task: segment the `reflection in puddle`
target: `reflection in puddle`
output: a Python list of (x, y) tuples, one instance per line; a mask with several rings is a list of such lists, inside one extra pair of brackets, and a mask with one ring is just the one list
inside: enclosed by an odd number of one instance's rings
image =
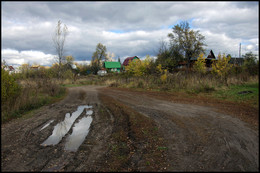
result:
[(88, 110), (86, 113), (86, 115), (92, 115), (93, 113), (93, 111), (92, 110)]
[(64, 121), (59, 123), (55, 126), (51, 136), (49, 136), (49, 138), (44, 141), (41, 145), (45, 146), (48, 145), (55, 145), (59, 143), (60, 141), (66, 134), (70, 129), (75, 120), (76, 120), (86, 107), (86, 109), (92, 108), (92, 106), (85, 105), (87, 106), (78, 106), (78, 107), (77, 111), (73, 112), (71, 116), (70, 117), (70, 113), (66, 113)]
[(65, 150), (73, 151), (75, 152), (82, 143), (87, 135), (88, 134), (90, 125), (93, 119), (91, 116), (87, 116), (89, 117), (83, 117), (78, 123), (77, 122), (73, 128), (73, 133), (69, 136), (68, 137), (67, 141), (65, 145)]
[(54, 120), (51, 120), (43, 126), (40, 130), (40, 131), (44, 129), (50, 125)]

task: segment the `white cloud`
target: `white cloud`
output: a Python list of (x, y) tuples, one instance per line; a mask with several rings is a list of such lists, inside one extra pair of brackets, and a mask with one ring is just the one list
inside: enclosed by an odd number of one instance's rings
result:
[(248, 50), (252, 50), (253, 49), (253, 45), (247, 45), (246, 48)]
[(85, 65), (90, 65), (91, 61), (74, 61), (75, 63)]
[(205, 31), (201, 33), (206, 37), (207, 50), (213, 50), (213, 52), (217, 55), (220, 53), (231, 54), (231, 56), (238, 56), (239, 44), (240, 42), (241, 44), (241, 39), (233, 39), (227, 36), (226, 34), (222, 33), (213, 33), (209, 31)]
[(1, 53), (2, 53), (2, 59), (6, 61), (8, 65), (18, 66), (25, 63), (33, 64), (46, 65), (52, 65), (55, 61), (54, 55), (48, 54), (44, 54), (43, 52), (37, 51), (22, 51), (20, 52), (16, 50), (10, 49), (3, 49)]

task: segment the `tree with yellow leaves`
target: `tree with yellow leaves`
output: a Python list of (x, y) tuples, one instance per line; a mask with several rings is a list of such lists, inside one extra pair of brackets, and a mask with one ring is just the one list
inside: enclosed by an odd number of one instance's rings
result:
[(215, 60), (212, 65), (212, 73), (217, 75), (217, 76), (221, 78), (221, 80), (225, 82), (226, 85), (227, 83), (227, 76), (232, 68), (232, 64), (229, 64), (229, 62), (231, 58), (232, 57), (226, 57), (224, 53), (221, 57), (221, 55), (219, 52), (218, 59), (219, 60)]
[(158, 72), (161, 76), (160, 75), (160, 79), (162, 83), (166, 83), (168, 76), (168, 70), (166, 69), (162, 69), (162, 65), (160, 63), (156, 68), (157, 74)]
[(196, 62), (195, 62), (193, 67), (195, 71), (200, 72), (198, 73), (205, 74), (206, 72), (206, 58), (205, 58), (203, 53), (201, 53), (198, 58)]
[(152, 61), (152, 59), (148, 54), (145, 59), (146, 60), (140, 61), (142, 60), (137, 59), (130, 61), (128, 66), (125, 67), (126, 70), (129, 75), (140, 76), (147, 75), (149, 72), (149, 68)]

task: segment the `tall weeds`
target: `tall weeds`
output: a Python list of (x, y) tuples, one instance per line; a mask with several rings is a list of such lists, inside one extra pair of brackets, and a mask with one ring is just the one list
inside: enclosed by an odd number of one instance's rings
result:
[(1, 103), (2, 108), (1, 113), (2, 113), (1, 117), (3, 123), (13, 118), (15, 118), (19, 117), (24, 113), (31, 110), (39, 107), (45, 104), (50, 102), (55, 98), (62, 96), (65, 92), (65, 88), (62, 88), (57, 82), (57, 81), (46, 78), (38, 78), (34, 79), (25, 79), (18, 82), (21, 89), (17, 97), (16, 96), (14, 100), (11, 96), (6, 101)]
[(258, 75), (252, 76), (240, 73), (242, 74), (237, 74), (239, 75), (231, 74), (227, 77), (227, 82), (224, 82), (215, 75), (210, 73), (202, 74), (193, 72), (187, 73), (184, 71), (180, 71), (178, 72), (167, 74), (167, 78), (162, 81), (160, 75), (156, 74), (143, 76), (126, 76), (123, 74), (111, 76), (106, 79), (106, 84), (111, 87), (118, 87), (135, 88), (152, 89), (165, 91), (169, 91), (184, 90), (188, 92), (195, 93), (206, 92), (210, 92), (227, 85), (228, 86), (230, 85), (241, 84), (249, 82), (258, 82)]

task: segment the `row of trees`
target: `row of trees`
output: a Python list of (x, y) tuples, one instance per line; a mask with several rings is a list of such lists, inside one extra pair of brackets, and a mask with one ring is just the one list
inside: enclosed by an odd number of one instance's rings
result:
[[(197, 61), (193, 64), (193, 68), (189, 72), (189, 74), (195, 73), (201, 75), (201, 77), (210, 74), (215, 78), (219, 79), (219, 83), (220, 82), (227, 85), (229, 75), (237, 75), (242, 73), (247, 76), (254, 75), (259, 75), (259, 61), (256, 61), (256, 56), (250, 52), (244, 55), (244, 64), (241, 66), (237, 66), (229, 63), (231, 57), (224, 54), (218, 54), (218, 60), (213, 60), (212, 66), (211, 70), (208, 70), (206, 64), (206, 58), (202, 52), (197, 59)], [(148, 55), (147, 55), (145, 60), (141, 61), (137, 60), (133, 61), (132, 60), (126, 68), (126, 76), (134, 76), (138, 77), (143, 76), (147, 78), (151, 75), (156, 75), (160, 79), (163, 84), (167, 79), (170, 73), (165, 67), (164, 69), (162, 64), (158, 63), (158, 61), (153, 59)]]
[[(186, 20), (178, 24), (173, 27), (173, 32), (168, 34), (168, 36), (170, 39), (170, 43), (169, 47), (163, 40), (159, 49), (158, 57), (156, 61), (157, 65), (161, 64), (163, 69), (166, 69), (171, 72), (175, 67), (178, 63), (178, 62), (183, 60), (187, 60), (189, 68), (190, 64), (190, 59), (193, 57), (198, 57), (200, 53), (204, 53), (204, 48), (203, 46), (207, 45), (204, 43), (205, 37), (198, 32), (200, 31), (195, 31), (190, 29), (189, 23)], [(61, 76), (61, 68), (63, 60), (64, 48), (65, 41), (68, 34), (68, 29), (66, 25), (62, 26), (61, 20), (60, 22), (59, 20), (53, 37), (53, 41), (58, 55), (59, 71), (59, 76)], [(102, 61), (107, 60), (106, 46), (105, 46), (100, 43), (98, 43), (96, 47), (96, 51), (93, 53), (91, 63), (91, 70), (95, 75), (97, 72), (102, 66)]]
[[(155, 68), (160, 64), (161, 68), (166, 70), (169, 72), (173, 72), (179, 62), (184, 61), (188, 62), (187, 63), (188, 70), (190, 66), (190, 62), (192, 57), (199, 57), (199, 58), (195, 66), (196, 71), (205, 71), (207, 67), (204, 67), (205, 60), (201, 57), (205, 55), (205, 37), (199, 31), (195, 31), (191, 29), (187, 21), (183, 21), (176, 25), (172, 28), (172, 32), (168, 34), (168, 38), (170, 39), (169, 46), (165, 41), (161, 41), (156, 60), (146, 59), (144, 63), (146, 65), (148, 61), (153, 64), (155, 64), (151, 66), (155, 69), (147, 69), (145, 70), (151, 73), (156, 71)], [(56, 50), (58, 55), (59, 69), (59, 77), (61, 72), (62, 68), (64, 45), (66, 37), (68, 34), (68, 29), (66, 25), (62, 28), (60, 20), (58, 22), (53, 39)], [(93, 53), (90, 66), (87, 67), (92, 73), (97, 74), (98, 70), (102, 68), (103, 61), (107, 61), (108, 59), (107, 49), (105, 45), (98, 43), (95, 52)], [(226, 58), (225, 55), (219, 55), (219, 63), (223, 61), (221, 59), (225, 59), (225, 63), (229, 63), (230, 58)], [(254, 57), (245, 61), (248, 65), (248, 63), (252, 65), (254, 61), (255, 63)], [(137, 69), (142, 68), (135, 64), (133, 62), (132, 66), (136, 66)], [(252, 74), (253, 72), (249, 70), (253, 68), (247, 68)], [(252, 54), (244, 56), (253, 56)], [(130, 74), (133, 73), (130, 69)], [(215, 62), (214, 69), (215, 69), (216, 64)], [(142, 74), (143, 72), (137, 73)], [(142, 69), (145, 69), (143, 66)]]

